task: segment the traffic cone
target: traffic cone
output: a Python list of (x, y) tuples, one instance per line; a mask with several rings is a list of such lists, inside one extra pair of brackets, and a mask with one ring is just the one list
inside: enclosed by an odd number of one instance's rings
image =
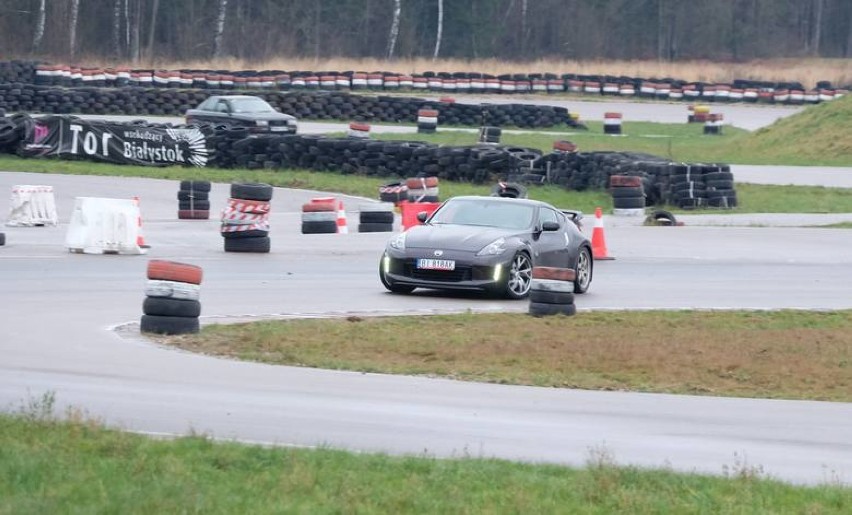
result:
[(346, 216), (342, 200), (341, 202), (340, 200), (338, 205), (337, 220), (337, 234), (348, 234), (348, 229)]
[(145, 249), (150, 248), (150, 245), (147, 245), (144, 240), (144, 236), (142, 230), (142, 224), (141, 209), (139, 209), (139, 197), (134, 195), (133, 200), (137, 207), (137, 234), (136, 243), (139, 248)]
[(592, 249), (594, 260), (612, 260), (616, 258), (609, 256), (605, 240), (602, 215), (602, 211), (600, 207), (597, 207), (595, 211), (595, 224), (592, 236)]

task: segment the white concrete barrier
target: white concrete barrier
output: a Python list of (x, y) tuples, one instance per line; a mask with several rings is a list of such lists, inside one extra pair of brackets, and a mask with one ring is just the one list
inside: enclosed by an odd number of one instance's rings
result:
[(58, 220), (52, 186), (32, 185), (14, 185), (12, 191), (9, 216), (6, 225), (11, 226), (32, 226), (57, 225)]
[(139, 246), (138, 224), (140, 216), (139, 207), (133, 199), (117, 199), (86, 197), (77, 197), (66, 237), (65, 246), (72, 252), (91, 254), (145, 254), (148, 250)]

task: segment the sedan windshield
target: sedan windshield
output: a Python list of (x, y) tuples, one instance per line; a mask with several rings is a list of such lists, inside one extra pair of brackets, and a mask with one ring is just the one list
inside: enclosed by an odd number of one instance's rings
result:
[(510, 229), (526, 229), (532, 225), (534, 210), (533, 206), (526, 204), (497, 201), (486, 199), (455, 199), (447, 202), (433, 217), (429, 222), (433, 224), (452, 224), (495, 227)]
[(232, 112), (239, 113), (255, 113), (274, 112), (274, 109), (265, 101), (259, 98), (246, 98), (242, 99), (231, 99), (231, 106)]

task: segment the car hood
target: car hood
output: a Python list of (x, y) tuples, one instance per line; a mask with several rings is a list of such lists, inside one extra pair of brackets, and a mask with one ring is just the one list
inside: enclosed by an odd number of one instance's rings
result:
[(508, 229), (489, 227), (447, 224), (439, 224), (437, 225), (425, 225), (415, 226), (408, 230), (405, 241), (406, 248), (430, 248), (449, 250), (477, 252), (487, 245), (501, 237), (506, 238), (526, 233), (512, 229)]

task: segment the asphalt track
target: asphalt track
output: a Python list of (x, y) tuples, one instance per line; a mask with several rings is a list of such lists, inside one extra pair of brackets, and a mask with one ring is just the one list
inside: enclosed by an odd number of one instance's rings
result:
[[(461, 310), (523, 312), (526, 303), (422, 292), (403, 297), (385, 293), (375, 273), (387, 234), (300, 235), (299, 207), (317, 192), (277, 189), (273, 201), (271, 254), (263, 255), (224, 254), (215, 221), (177, 221), (176, 181), (25, 174), (0, 172), (0, 192), (16, 184), (54, 185), (61, 223), (58, 227), (6, 228), (7, 246), (0, 249), (0, 405), (12, 409), (27, 398), (55, 391), (59, 407), (74, 406), (123, 429), (156, 434), (184, 434), (192, 430), (225, 439), (303, 446), (327, 445), (346, 449), (437, 456), (482, 456), (579, 465), (604, 454), (618, 463), (719, 474), (732, 469), (758, 466), (768, 475), (796, 483), (852, 482), (852, 404), (807, 402), (582, 391), (469, 383), (446, 380), (272, 366), (237, 362), (161, 348), (137, 335), (148, 258), (178, 259), (204, 266), (203, 323), (272, 317), (451, 312)], [(598, 262), (591, 293), (578, 299), (579, 310), (653, 308), (761, 309), (790, 307), (816, 309), (852, 308), (852, 230), (790, 226), (846, 220), (844, 216), (801, 219), (763, 215), (740, 215), (719, 227), (699, 217), (685, 217), (685, 227), (642, 227), (630, 219), (605, 217), (607, 242), (614, 261)], [(153, 246), (147, 256), (93, 256), (68, 253), (63, 244), (74, 196), (127, 198), (140, 195), (146, 241)], [(224, 206), (228, 185), (215, 185), (211, 196), (214, 212)], [(343, 197), (353, 231), (359, 199)], [(8, 200), (0, 197), (0, 212), (8, 213)]]

